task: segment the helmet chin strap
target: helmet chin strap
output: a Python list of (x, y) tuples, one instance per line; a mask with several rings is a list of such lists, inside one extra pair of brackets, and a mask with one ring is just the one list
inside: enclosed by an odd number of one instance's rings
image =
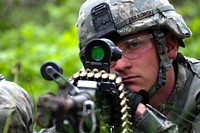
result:
[(148, 93), (150, 98), (151, 97), (162, 87), (165, 86), (166, 82), (166, 69), (160, 61), (159, 70), (159, 72), (157, 81), (156, 82), (151, 88)]
[(166, 82), (166, 71), (170, 69), (172, 64), (172, 59), (169, 59), (166, 52), (165, 47), (165, 37), (164, 33), (160, 30), (154, 30), (153, 32), (153, 36), (156, 44), (156, 48), (160, 59), (159, 68), (159, 72), (157, 82), (153, 85), (148, 93), (150, 98), (151, 97), (158, 91), (158, 90), (164, 86), (165, 86)]

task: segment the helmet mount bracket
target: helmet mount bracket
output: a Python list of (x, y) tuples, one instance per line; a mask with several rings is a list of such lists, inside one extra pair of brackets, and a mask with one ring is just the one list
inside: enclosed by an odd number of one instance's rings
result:
[(120, 37), (120, 36), (117, 32), (116, 28), (111, 12), (109, 5), (106, 3), (102, 3), (92, 8), (91, 12), (92, 20), (94, 27), (96, 32), (97, 38), (101, 38), (106, 37), (108, 39), (112, 40), (112, 41)]

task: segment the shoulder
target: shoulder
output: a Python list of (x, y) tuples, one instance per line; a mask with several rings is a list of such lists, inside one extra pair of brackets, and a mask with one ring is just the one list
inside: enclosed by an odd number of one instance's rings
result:
[[(0, 80), (0, 125), (4, 125), (8, 116), (12, 115), (12, 117), (10, 122), (9, 131), (12, 130), (16, 130), (16, 128), (21, 128), (27, 130), (32, 130), (33, 115), (34, 109), (33, 102), (27, 91), (17, 84), (13, 82), (5, 80), (6, 79), (2, 78)], [(0, 133), (2, 129), (2, 126), (0, 126)]]
[(195, 98), (198, 96), (200, 96), (200, 87), (199, 89), (200, 83), (200, 60), (198, 59), (193, 58), (185, 57), (187, 64), (188, 69), (191, 70), (191, 71), (193, 75), (194, 76), (190, 79), (189, 78), (187, 79), (192, 81), (191, 82), (191, 83), (189, 87), (190, 88), (189, 90), (189, 94), (193, 96), (194, 97), (190, 97), (190, 99)]
[[(14, 82), (8, 81), (4, 79), (5, 78), (0, 78), (0, 102), (1, 100), (0, 104), (3, 102), (1, 101), (7, 100), (6, 102), (11, 102), (19, 106), (21, 106), (26, 105), (31, 107), (31, 110), (33, 110), (33, 102), (30, 96), (26, 90)], [(9, 98), (11, 100), (8, 100)], [(2, 75), (0, 76), (1, 77), (2, 77)]]
[(186, 59), (191, 70), (195, 75), (196, 76), (199, 78), (200, 78), (200, 60), (198, 59), (186, 57), (184, 58)]
[(4, 97), (7, 96), (13, 97), (18, 99), (24, 97), (30, 101), (30, 97), (26, 90), (22, 88), (22, 87), (15, 83), (10, 81), (4, 80), (6, 79), (1, 79), (0, 82), (0, 95), (1, 93), (0, 98), (3, 94)]
[[(185, 57), (186, 60), (195, 65), (195, 64), (199, 64), (200, 62), (200, 59), (195, 58)], [(199, 66), (200, 66), (200, 65), (199, 65)]]

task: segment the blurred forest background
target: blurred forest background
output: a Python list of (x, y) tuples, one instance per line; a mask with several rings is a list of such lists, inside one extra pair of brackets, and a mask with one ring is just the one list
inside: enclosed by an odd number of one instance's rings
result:
[[(7, 80), (14, 81), (26, 89), (36, 103), (39, 95), (49, 91), (57, 92), (57, 85), (52, 81), (45, 81), (40, 74), (40, 68), (43, 63), (47, 61), (54, 61), (63, 67), (64, 75), (68, 78), (74, 73), (82, 67), (81, 63), (78, 56), (78, 45), (76, 23), (79, 7), (85, 0), (0, 0), (0, 73), (4, 74), (4, 75)], [(200, 57), (200, 14), (199, 10), (200, 6), (200, 0), (170, 0), (170, 2), (174, 4), (176, 11), (182, 14), (193, 34), (192, 38), (185, 39), (186, 47), (185, 49), (180, 49), (185, 55), (196, 58)]]

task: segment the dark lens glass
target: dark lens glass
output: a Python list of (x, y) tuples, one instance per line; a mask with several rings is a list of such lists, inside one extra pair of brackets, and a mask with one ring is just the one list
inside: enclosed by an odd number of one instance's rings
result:
[(92, 59), (96, 60), (94, 61), (99, 61), (103, 59), (105, 54), (103, 48), (98, 46), (94, 47), (92, 50), (92, 54), (91, 52)]

